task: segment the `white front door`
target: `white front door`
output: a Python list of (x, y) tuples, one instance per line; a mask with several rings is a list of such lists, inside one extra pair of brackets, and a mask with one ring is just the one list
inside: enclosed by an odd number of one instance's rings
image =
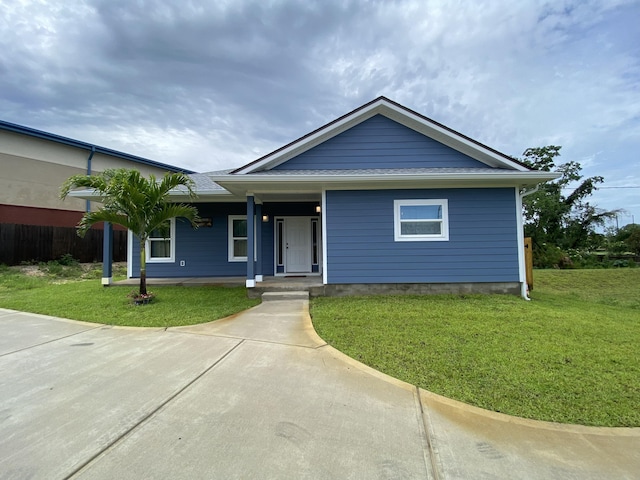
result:
[(285, 273), (311, 273), (312, 269), (311, 262), (311, 223), (309, 218), (302, 217), (298, 218), (295, 217), (285, 218)]

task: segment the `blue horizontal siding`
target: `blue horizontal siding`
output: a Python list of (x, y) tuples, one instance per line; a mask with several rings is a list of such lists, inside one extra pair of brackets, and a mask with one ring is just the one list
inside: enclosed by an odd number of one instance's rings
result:
[(398, 168), (442, 168), (446, 167), (467, 168), (488, 168), (486, 165), (443, 144), (381, 115), (377, 115), (274, 168), (276, 170), (343, 169)]
[[(513, 188), (494, 189), (391, 190), (383, 191), (328, 191), (326, 195), (327, 241), (327, 279), (329, 284), (356, 283), (439, 283), (484, 282), (517, 282), (519, 278), (515, 192)], [(394, 242), (394, 201), (398, 199), (447, 199), (449, 214), (449, 241), (413, 242)]]
[[(246, 276), (247, 268), (245, 262), (228, 262), (228, 215), (246, 215), (246, 203), (221, 203), (219, 204), (196, 204), (201, 217), (212, 218), (212, 227), (203, 227), (194, 230), (186, 220), (180, 219), (176, 220), (175, 261), (170, 263), (147, 263), (147, 274), (148, 278), (208, 277)], [(264, 275), (274, 275), (274, 216), (314, 216), (316, 203), (307, 203), (294, 204), (272, 203), (263, 205), (263, 214), (269, 215), (269, 222), (260, 222), (262, 229), (262, 266)], [(139, 276), (139, 243), (136, 237), (133, 247), (133, 276)], [(185, 261), (185, 267), (180, 266), (180, 260)]]

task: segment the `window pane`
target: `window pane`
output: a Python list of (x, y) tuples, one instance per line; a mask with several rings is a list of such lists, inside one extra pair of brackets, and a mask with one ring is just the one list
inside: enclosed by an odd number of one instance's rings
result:
[(153, 239), (154, 238), (158, 238), (162, 239), (171, 237), (170, 236), (170, 223), (166, 224), (168, 225), (165, 225), (153, 230), (149, 236), (149, 238)]
[(441, 222), (401, 222), (401, 235), (441, 235)]
[(234, 239), (234, 257), (246, 257), (247, 255), (247, 240), (243, 239), (240, 240)]
[(400, 206), (401, 220), (426, 219), (442, 219), (442, 205), (403, 205), (405, 206)]
[(278, 220), (277, 227), (277, 265), (280, 266), (284, 265), (283, 254), (284, 235), (283, 228), (283, 222)]
[(317, 266), (318, 262), (318, 222), (314, 220), (312, 223), (312, 230), (311, 234), (312, 242), (312, 264)]
[(247, 237), (247, 223), (246, 219), (234, 219), (233, 222), (233, 237)]
[(150, 243), (150, 258), (166, 258), (170, 257), (170, 240), (151, 240)]

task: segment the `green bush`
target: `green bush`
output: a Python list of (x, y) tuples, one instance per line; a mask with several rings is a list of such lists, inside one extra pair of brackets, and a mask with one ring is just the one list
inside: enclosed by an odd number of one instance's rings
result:
[(67, 266), (75, 266), (79, 265), (79, 261), (74, 258), (71, 254), (67, 253), (67, 254), (62, 255), (58, 261), (57, 261), (60, 265)]
[(555, 245), (545, 243), (538, 247), (534, 247), (533, 257), (534, 267), (539, 268), (556, 268), (565, 269), (574, 267), (573, 261), (567, 252), (565, 252)]
[(49, 275), (57, 276), (61, 274), (63, 270), (63, 266), (57, 261), (53, 260), (54, 261), (44, 262), (39, 264), (39, 269)]
[(63, 264), (58, 261), (54, 260), (48, 262), (39, 264), (39, 269), (46, 274), (50, 276), (64, 278), (79, 278), (82, 274), (82, 270), (78, 262), (69, 266)]

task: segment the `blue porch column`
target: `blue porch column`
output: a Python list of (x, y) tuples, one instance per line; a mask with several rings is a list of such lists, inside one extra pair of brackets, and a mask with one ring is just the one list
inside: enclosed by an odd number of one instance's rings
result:
[(255, 274), (255, 278), (256, 282), (263, 282), (262, 253), (262, 204), (258, 203), (255, 207), (256, 229), (256, 257)]
[(254, 262), (255, 240), (255, 200), (253, 194), (247, 194), (247, 270), (246, 287), (251, 288), (255, 287), (255, 267)]
[(104, 222), (103, 241), (103, 261), (102, 284), (104, 287), (109, 286), (112, 282), (112, 271), (113, 249), (113, 229), (112, 224), (108, 222)]

